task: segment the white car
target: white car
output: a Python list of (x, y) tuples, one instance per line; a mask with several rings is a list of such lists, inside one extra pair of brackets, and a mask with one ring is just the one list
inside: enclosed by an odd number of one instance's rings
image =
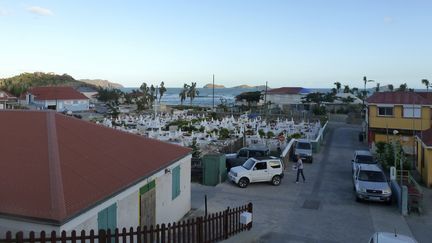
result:
[(377, 165), (371, 164), (363, 164), (358, 167), (353, 177), (354, 188), (356, 195), (356, 200), (359, 201), (364, 200), (385, 202), (391, 205), (392, 197), (392, 192), (390, 187), (383, 172)]
[(373, 156), (370, 151), (366, 150), (356, 150), (354, 153), (354, 155), (352, 161), (352, 171), (353, 175), (354, 175), (358, 167), (359, 166), (363, 164), (377, 164), (377, 162)]
[(228, 174), (229, 179), (235, 183), (240, 187), (243, 188), (247, 187), (249, 183), (262, 182), (270, 182), (276, 186), (280, 185), (282, 177), (284, 176), (283, 171), (283, 165), (279, 158), (273, 157), (262, 159), (258, 160), (254, 158), (249, 158), (243, 165), (239, 166), (233, 167)]
[(369, 243), (418, 243), (416, 240), (408, 236), (395, 233), (383, 232), (375, 232), (371, 237), (369, 241)]

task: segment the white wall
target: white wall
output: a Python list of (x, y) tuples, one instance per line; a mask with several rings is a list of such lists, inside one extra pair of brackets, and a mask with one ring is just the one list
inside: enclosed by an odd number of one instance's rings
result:
[[(191, 189), (190, 185), (191, 179), (191, 156), (188, 156), (180, 161), (180, 195), (173, 200), (172, 199), (172, 174), (170, 173), (164, 175), (156, 179), (156, 222), (157, 224), (174, 222), (180, 220), (186, 213), (190, 211), (191, 205)], [(171, 170), (178, 165), (177, 164), (170, 167)]]
[(172, 196), (172, 177), (171, 173), (165, 173), (165, 168), (150, 177), (127, 189), (121, 193), (105, 201), (72, 219), (59, 227), (47, 225), (37, 224), (21, 221), (5, 219), (0, 218), (0, 238), (4, 238), (7, 231), (11, 231), (14, 233), (20, 230), (27, 234), (32, 230), (38, 232), (42, 230), (49, 231), (55, 230), (59, 232), (63, 230), (68, 231), (76, 230), (79, 232), (85, 229), (88, 233), (92, 228), (96, 233), (98, 228), (97, 219), (99, 212), (115, 203), (117, 204), (117, 227), (122, 228), (137, 227), (139, 224), (139, 188), (156, 179), (156, 223), (169, 223), (180, 220), (191, 209), (191, 155), (189, 155), (168, 167), (171, 170), (180, 164), (180, 171), (181, 193), (175, 200), (171, 200)]
[(275, 104), (280, 105), (281, 105), (302, 104), (301, 99), (304, 95), (298, 94), (267, 94), (267, 101), (269, 101)]

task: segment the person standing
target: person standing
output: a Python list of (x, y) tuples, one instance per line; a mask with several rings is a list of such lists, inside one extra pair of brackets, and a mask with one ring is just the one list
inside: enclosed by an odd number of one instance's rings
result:
[(303, 171), (303, 163), (300, 157), (301, 156), (297, 156), (297, 174), (296, 183), (298, 183), (299, 179), (299, 175), (301, 174), (303, 181), (304, 183), (305, 181), (305, 177)]

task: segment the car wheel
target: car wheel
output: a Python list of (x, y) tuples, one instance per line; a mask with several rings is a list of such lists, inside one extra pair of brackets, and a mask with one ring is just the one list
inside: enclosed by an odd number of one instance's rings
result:
[(313, 158), (311, 156), (310, 163), (313, 163)]
[(391, 205), (392, 203), (392, 199), (391, 198), (387, 201), (386, 202), (387, 205)]
[(241, 188), (246, 188), (248, 185), (249, 184), (249, 180), (246, 178), (244, 177), (240, 179), (238, 183), (238, 186)]
[(356, 202), (361, 202), (362, 201), (361, 198), (359, 198), (356, 194)]
[(279, 186), (281, 182), (281, 177), (279, 175), (275, 175), (272, 179), (271, 183), (273, 184), (271, 185), (278, 186)]

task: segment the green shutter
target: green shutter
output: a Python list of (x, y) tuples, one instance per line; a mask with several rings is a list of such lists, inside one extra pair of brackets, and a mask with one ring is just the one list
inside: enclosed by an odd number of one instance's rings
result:
[(172, 199), (174, 199), (178, 196), (180, 195), (180, 166), (178, 166), (172, 169)]
[(105, 229), (103, 230), (107, 229), (107, 221), (108, 223), (107, 216), (108, 218), (107, 210), (105, 209), (101, 211), (98, 214), (98, 228), (99, 230), (101, 229)]
[(108, 229), (115, 230), (117, 226), (117, 206), (118, 205), (114, 204), (106, 208), (98, 213), (98, 227), (99, 231), (101, 229), (107, 230)]

